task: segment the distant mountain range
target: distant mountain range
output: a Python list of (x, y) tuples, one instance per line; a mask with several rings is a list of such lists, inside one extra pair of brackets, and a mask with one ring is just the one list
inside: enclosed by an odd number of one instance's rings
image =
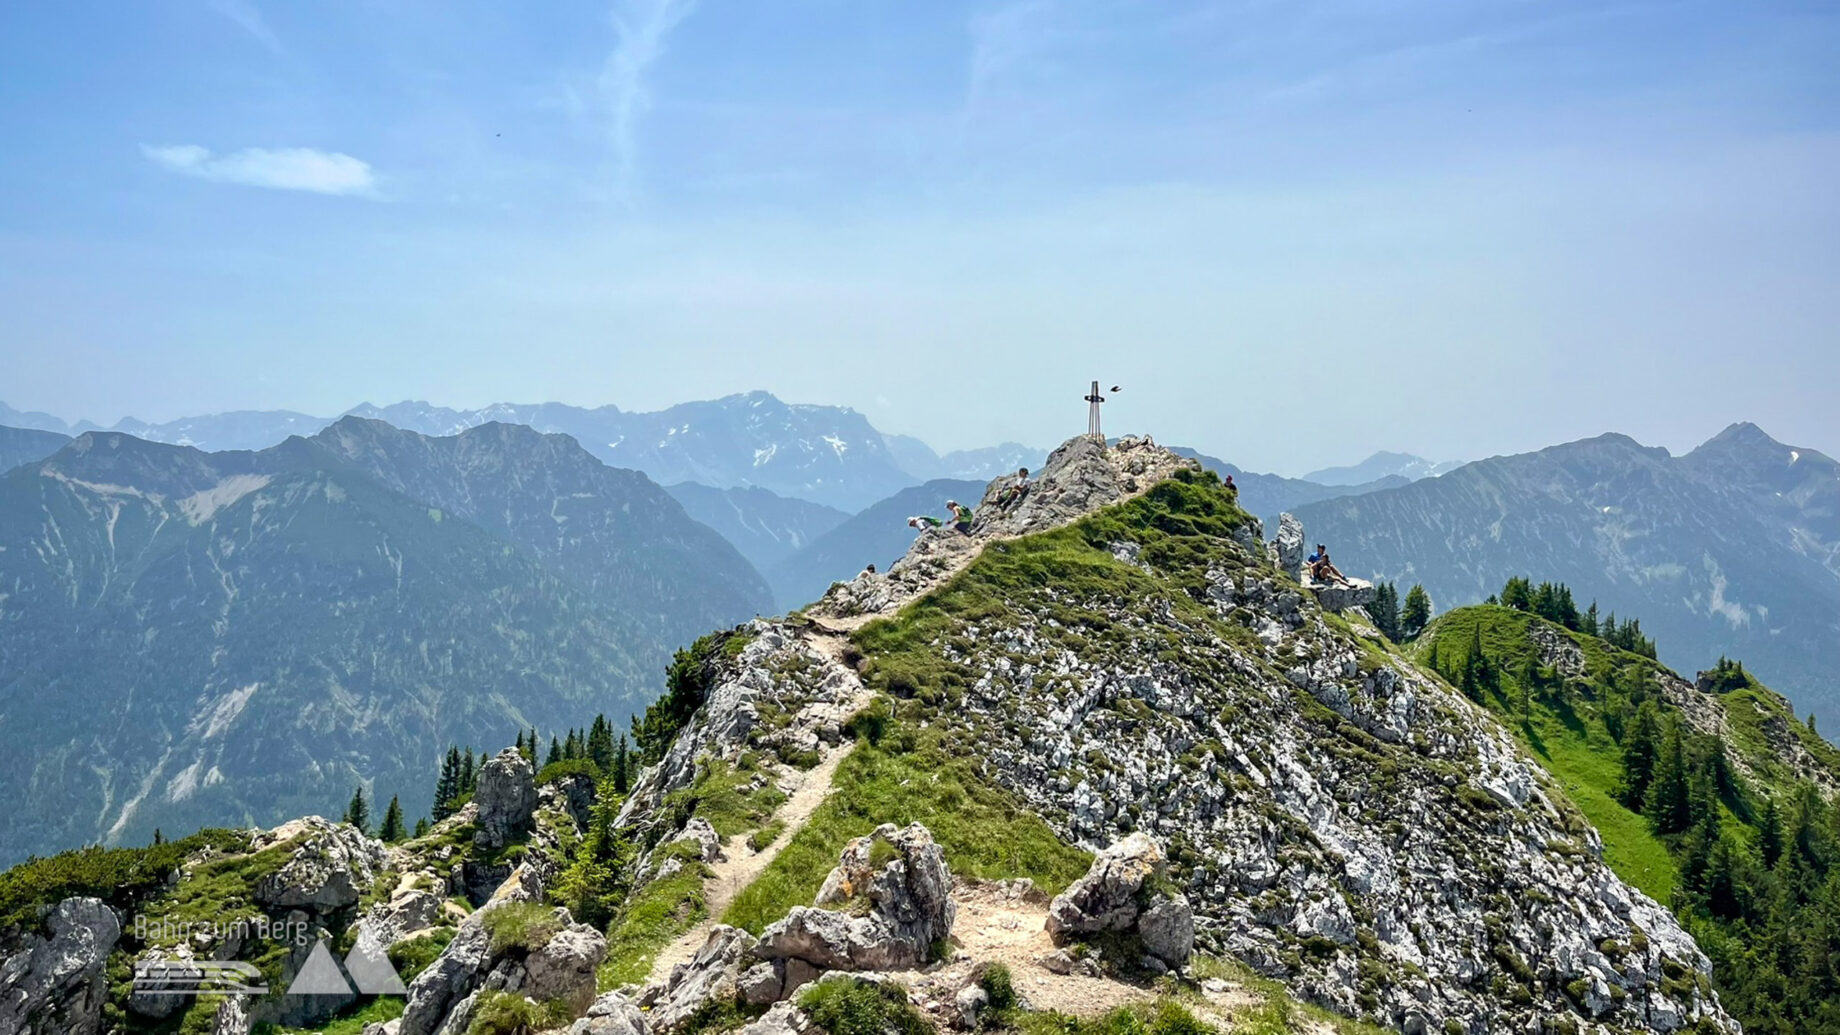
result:
[(801, 550), (851, 517), (844, 511), (800, 499), (781, 497), (763, 488), (737, 488), (719, 489), (686, 481), (666, 488), (694, 519), (718, 531), (761, 572)]
[(781, 609), (797, 609), (819, 598), (833, 582), (852, 578), (871, 562), (883, 568), (904, 555), (918, 533), (905, 523), (910, 516), (930, 515), (944, 519), (946, 499), (956, 499), (972, 505), (981, 498), (989, 480), (938, 479), (904, 489), (843, 522), (807, 546), (764, 570)]
[(1512, 574), (1566, 581), (1579, 601), (1640, 620), (1668, 663), (1685, 671), (1709, 668), (1721, 654), (1742, 659), (1750, 670), (1832, 724), (1840, 719), (1840, 507), (1840, 464), (1815, 450), (1783, 445), (1750, 423), (1734, 425), (1683, 457), (1615, 433), (1520, 455), (1490, 458), (1406, 486), (1297, 506), (1310, 541), (1329, 543), (1341, 569), (1353, 575), (1425, 584), (1439, 610), (1486, 599)]
[(1203, 466), (1224, 478), (1231, 475), (1238, 490), (1240, 507), (1260, 518), (1268, 536), (1275, 533), (1279, 515), (1305, 504), (1343, 496), (1360, 494), (1409, 484), (1409, 479), (1398, 475), (1390, 475), (1362, 485), (1333, 486), (1305, 480), (1247, 471), (1220, 459), (1185, 447), (1173, 447), (1172, 452), (1198, 460)]
[(1040, 469), (1049, 451), (1009, 442), (996, 446), (950, 452), (941, 456), (920, 440), (911, 436), (885, 435), (884, 441), (897, 463), (917, 481), (941, 479), (985, 480), (1016, 472), (1019, 468)]
[(56, 432), (15, 427), (0, 426), (0, 473), (21, 465), (43, 459), (55, 452), (71, 440), (69, 436)]
[[(780, 496), (807, 500), (852, 513), (906, 486), (937, 477), (988, 478), (1021, 466), (1039, 465), (1046, 452), (1014, 444), (938, 455), (918, 438), (882, 435), (860, 414), (846, 407), (788, 404), (763, 391), (687, 403), (650, 413), (626, 412), (614, 406), (584, 408), (555, 403), (495, 405), (464, 411), (417, 401), (381, 406), (363, 403), (347, 412), (431, 436), (449, 436), (491, 422), (527, 425), (541, 432), (567, 434), (608, 465), (642, 471), (660, 484), (694, 483), (716, 488), (764, 488)], [(47, 413), (17, 411), (0, 402), (0, 425), (72, 435), (98, 430), (120, 431), (148, 441), (191, 446), (207, 451), (261, 450), (295, 435), (313, 435), (335, 419), (288, 411), (239, 411), (154, 423), (127, 418), (106, 429), (86, 421), (70, 425)]]
[(642, 474), (607, 468), (569, 439), (496, 423), (437, 440), (371, 421), (347, 417), (310, 439), (295, 437), (265, 451), (208, 453), (108, 432), (84, 433), (49, 457), (0, 475), (0, 738), (0, 788), (35, 799), (35, 808), (0, 810), (0, 855), (6, 860), (95, 840), (145, 841), (154, 830), (271, 822), (300, 813), (334, 814), (359, 781), (401, 798), (412, 816), (427, 809), (438, 755), (448, 743), (499, 745), (523, 725), (554, 729), (604, 711), (618, 723), (656, 696), (670, 651), (709, 630), (773, 609), (763, 580), (735, 550)]
[(1411, 481), (1437, 476), (1461, 466), (1461, 461), (1433, 462), (1410, 454), (1382, 451), (1373, 454), (1359, 464), (1319, 469), (1304, 475), (1302, 480), (1330, 486), (1354, 486), (1374, 483), (1389, 478), (1396, 477)]

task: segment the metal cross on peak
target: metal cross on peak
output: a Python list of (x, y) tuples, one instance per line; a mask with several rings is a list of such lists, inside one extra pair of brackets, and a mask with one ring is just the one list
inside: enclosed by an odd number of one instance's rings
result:
[[(1087, 435), (1103, 447), (1106, 441), (1101, 426), (1101, 404), (1106, 401), (1106, 396), (1101, 394), (1099, 381), (1095, 380), (1091, 382), (1090, 394), (1084, 398), (1089, 404), (1089, 423)], [(1119, 386), (1111, 386), (1110, 393), (1115, 394), (1122, 390)]]

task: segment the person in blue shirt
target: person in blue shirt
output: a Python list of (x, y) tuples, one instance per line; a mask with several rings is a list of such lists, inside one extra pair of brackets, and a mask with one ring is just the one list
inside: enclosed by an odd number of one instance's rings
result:
[(1330, 562), (1325, 544), (1317, 544), (1315, 553), (1306, 559), (1306, 564), (1313, 580), (1320, 583), (1326, 583), (1332, 580), (1345, 585), (1351, 585), (1348, 579)]

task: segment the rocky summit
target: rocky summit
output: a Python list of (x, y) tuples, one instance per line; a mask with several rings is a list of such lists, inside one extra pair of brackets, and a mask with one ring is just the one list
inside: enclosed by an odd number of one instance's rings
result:
[[(1029, 483), (991, 481), (965, 527), (923, 531), (890, 569), (838, 584), (806, 610), (712, 634), (676, 655), (663, 696), (635, 721), (631, 758), (537, 760), (529, 744), (486, 759), (468, 800), (429, 829), (388, 845), (348, 825), (309, 819), (265, 833), (207, 832), (109, 860), (34, 861), (8, 875), (0, 965), (0, 1032), (183, 1030), (227, 1034), (248, 1026), (341, 1023), (370, 1035), (923, 1033), (934, 1028), (1186, 1032), (1738, 1032), (1707, 956), (1672, 911), (1620, 876), (1592, 819), (1611, 815), (1584, 784), (1560, 778), (1493, 702), (1450, 674), (1454, 616), (1405, 647), (1377, 631), (1360, 590), (1301, 582), (1302, 528), (1282, 520), (1273, 543), (1215, 475), (1147, 439), (1072, 440)], [(200, 997), (166, 1012), (124, 979), (128, 961), (248, 960), (280, 988), (310, 962), (307, 947), (190, 934), (148, 922), (207, 915), (293, 924), (343, 954), (377, 944), (404, 981), (406, 995)], [(1716, 727), (1712, 687), (1668, 675), (1665, 702)], [(1830, 759), (1786, 738), (1780, 770), (1832, 779)], [(1566, 666), (1566, 642), (1540, 633), (1536, 665)], [(1778, 771), (1757, 753), (1738, 772)]]

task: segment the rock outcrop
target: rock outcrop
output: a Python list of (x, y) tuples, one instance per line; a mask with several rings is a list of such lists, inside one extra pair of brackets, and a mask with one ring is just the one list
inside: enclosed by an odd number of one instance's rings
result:
[(485, 763), (480, 770), (473, 800), (478, 807), (474, 839), (477, 846), (489, 850), (500, 849), (529, 835), (532, 829), (538, 800), (532, 763), (515, 748), (506, 748)]
[(951, 878), (940, 849), (925, 826), (915, 823), (904, 829), (886, 823), (870, 835), (852, 840), (821, 888), (814, 907), (796, 907), (762, 932), (758, 953), (768, 959), (801, 960), (821, 969), (886, 970), (917, 966), (935, 956), (935, 946), (949, 937), (956, 910), (950, 896)]
[[(1407, 1031), (1518, 1031), (1553, 1015), (1587, 1027), (1734, 1030), (1705, 979), (1710, 966), (1667, 910), (1618, 880), (1603, 861), (1598, 837), (1500, 725), (1358, 622), (1332, 622), (1318, 599), (1281, 571), (1251, 522), (1199, 500), (1194, 514), (1158, 514), (1158, 506), (1184, 506), (1187, 489), (1108, 522), (1092, 559), (1134, 567), (1130, 580), (1100, 589), (1004, 572), (1005, 593), (973, 612), (942, 603), (946, 632), (904, 663), (953, 675), (904, 701), (918, 722), (948, 724), (987, 778), (1044, 819), (1063, 840), (1098, 852), (1140, 830), (1167, 846), (1169, 879), (1190, 907), (1139, 903), (1132, 931), (1149, 958), (1180, 957), (1192, 922), (1194, 947), (1244, 960), (1308, 1000)], [(667, 754), (664, 778), (649, 772), (627, 814), (640, 826), (659, 815), (665, 790), (689, 785), (698, 753), (720, 757), (825, 703), (824, 674), (835, 663), (794, 625), (755, 623), (753, 641), (722, 670), (707, 704)], [(1026, 530), (1027, 498), (1010, 513), (981, 514), (971, 537), (928, 532), (888, 575), (859, 578), (808, 611), (822, 637), (869, 614), (886, 614), (970, 562), (1009, 565), (1008, 552), (985, 551), (979, 530)], [(755, 954), (826, 967), (856, 966), (847, 910), (801, 907), (767, 932)], [(1129, 501), (1119, 462), (1151, 459), (1151, 445), (1103, 454), (1074, 442), (1057, 453), (1044, 482), (1091, 463), (1112, 469), (1081, 484), (1110, 484)], [(750, 964), (735, 972), (736, 989), (773, 980)], [(1609, 991), (1584, 1002), (1571, 995), (1601, 979)], [(1212, 523), (1204, 534), (1188, 533), (1181, 518)]]
[(1301, 582), (1303, 562), (1305, 555), (1305, 533), (1302, 523), (1294, 516), (1287, 512), (1280, 515), (1279, 526), (1272, 544), (1272, 554), (1278, 570), (1295, 581)]
[(994, 478), (976, 507), (970, 532), (961, 533), (949, 526), (920, 533), (906, 555), (882, 574), (868, 574), (836, 586), (808, 611), (816, 616), (835, 617), (891, 613), (965, 567), (988, 542), (1057, 528), (1105, 506), (1131, 498), (1181, 470), (1201, 470), (1200, 463), (1158, 447), (1147, 437), (1126, 437), (1107, 447), (1085, 436), (1067, 441), (1053, 452), (1019, 499), (1010, 497), (1011, 477)]
[(348, 824), (331, 822), (316, 816), (290, 822), (258, 836), (251, 848), (256, 851), (297, 840), (290, 858), (280, 869), (263, 878), (254, 888), (254, 900), (273, 913), (297, 909), (322, 918), (356, 905), (388, 863), (388, 851), (381, 842), (366, 836)]
[(1049, 933), (1058, 943), (1113, 931), (1132, 937), (1156, 963), (1151, 968), (1180, 968), (1187, 963), (1194, 945), (1194, 917), (1187, 898), (1169, 882), (1164, 852), (1149, 836), (1138, 831), (1098, 853), (1088, 873), (1051, 900), (1046, 924)]
[(552, 933), (540, 945), (496, 944), (490, 934), (489, 919), (494, 910), (528, 906), (500, 899), (473, 913), (462, 923), (448, 947), (410, 984), (404, 1014), (399, 1020), (397, 1035), (457, 1035), (468, 1029), (482, 993), (511, 992), (541, 1002), (561, 1000), (577, 1012), (588, 1008), (594, 999), (595, 970), (606, 954), (605, 936), (589, 926), (573, 923), (567, 909), (555, 909)]
[(96, 898), (68, 898), (54, 906), (44, 921), (49, 937), (28, 932), (0, 958), (0, 1032), (36, 1035), (96, 1035), (102, 1028), (102, 1009), (108, 998), (107, 961), (121, 935), (120, 921), (109, 907)]

